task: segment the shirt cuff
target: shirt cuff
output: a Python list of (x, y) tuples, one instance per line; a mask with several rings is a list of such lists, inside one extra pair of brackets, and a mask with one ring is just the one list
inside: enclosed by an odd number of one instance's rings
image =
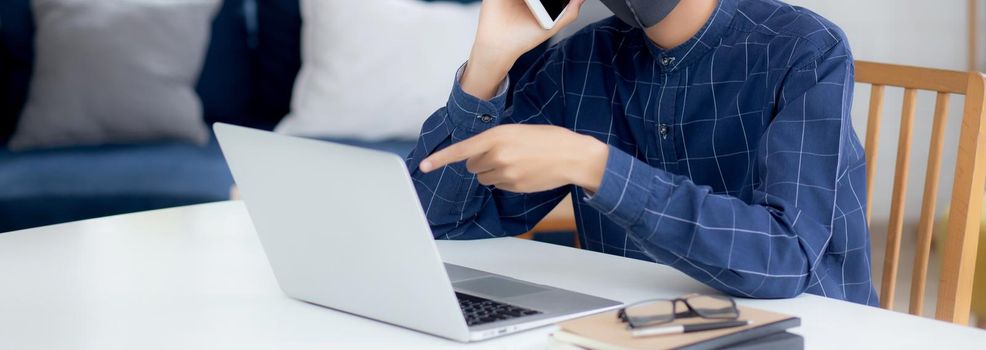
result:
[(671, 185), (657, 180), (660, 171), (620, 150), (610, 145), (606, 169), (599, 190), (594, 194), (585, 198), (585, 203), (597, 210), (621, 226), (628, 228), (636, 224), (652, 198), (656, 196), (666, 196), (670, 193)]
[(480, 99), (465, 92), (459, 84), (468, 61), (460, 67), (456, 74), (452, 91), (446, 109), (452, 124), (459, 128), (475, 133), (480, 133), (499, 124), (503, 117), (509, 83), (509, 77), (505, 78), (498, 88), (495, 96), (488, 101)]

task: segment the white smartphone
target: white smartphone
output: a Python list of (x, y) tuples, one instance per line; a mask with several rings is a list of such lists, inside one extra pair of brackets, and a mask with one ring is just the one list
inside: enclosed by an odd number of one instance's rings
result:
[(541, 27), (547, 30), (552, 29), (560, 18), (564, 15), (570, 0), (524, 0), (534, 15)]

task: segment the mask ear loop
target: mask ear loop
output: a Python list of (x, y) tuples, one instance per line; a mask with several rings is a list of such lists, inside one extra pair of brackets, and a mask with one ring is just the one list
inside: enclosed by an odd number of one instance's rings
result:
[(633, 16), (639, 27), (643, 29), (647, 29), (646, 28), (641, 21), (636, 11), (631, 3), (631, 0), (625, 0), (625, 3)]

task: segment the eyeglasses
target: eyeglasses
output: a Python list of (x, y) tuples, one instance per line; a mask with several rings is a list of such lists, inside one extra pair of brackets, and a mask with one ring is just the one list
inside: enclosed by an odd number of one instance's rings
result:
[[(679, 318), (699, 317), (707, 319), (739, 319), (739, 311), (734, 300), (728, 297), (694, 294), (674, 299), (659, 299), (643, 301), (629, 305), (619, 310), (618, 317), (621, 321), (627, 323), (631, 329), (667, 323)], [(679, 312), (677, 306), (680, 303), (684, 304), (687, 310)]]

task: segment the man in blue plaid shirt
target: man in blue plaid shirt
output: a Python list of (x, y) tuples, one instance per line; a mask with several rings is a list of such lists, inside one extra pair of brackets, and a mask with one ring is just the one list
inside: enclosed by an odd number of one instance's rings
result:
[[(865, 156), (849, 118), (854, 76), (852, 56), (843, 31), (813, 12), (773, 0), (602, 0), (618, 16), (595, 23), (548, 50), (518, 82), (507, 82), (506, 73), (523, 53), (539, 45), (575, 19), (583, 0), (573, 0), (553, 31), (541, 30), (522, 0), (484, 0), (476, 39), (468, 62), (459, 70), (448, 103), (425, 122), (418, 145), (407, 161), (436, 238), (473, 239), (526, 233), (567, 194), (573, 195), (581, 242), (586, 249), (667, 264), (727, 294), (754, 298), (787, 298), (805, 292), (871, 305), (879, 304), (871, 282), (869, 238), (865, 215)], [(505, 106), (506, 90), (513, 83), (513, 106)]]

